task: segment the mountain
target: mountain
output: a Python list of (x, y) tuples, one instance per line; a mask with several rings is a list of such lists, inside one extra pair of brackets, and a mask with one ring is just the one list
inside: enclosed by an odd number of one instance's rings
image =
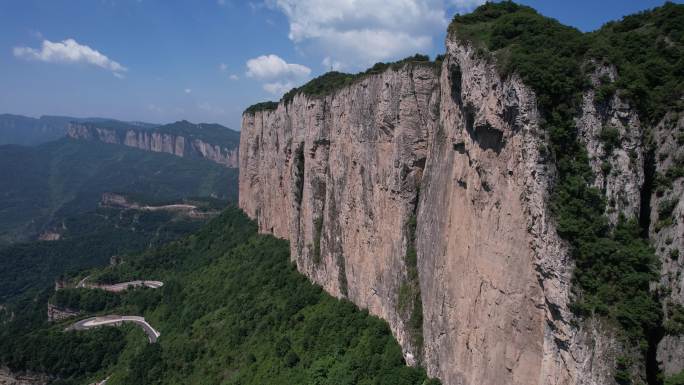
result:
[(457, 15), (449, 27), (445, 55), (432, 63), (419, 56), (354, 75), (332, 72), (286, 94), (279, 102), (259, 103), (243, 113), (240, 149), (240, 207), (257, 222), (260, 231), (290, 240), (291, 257), (299, 270), (334, 296), (347, 299), (388, 321), (408, 363), (421, 365), (446, 384), (655, 384), (684, 370), (684, 266), (679, 256), (684, 246), (682, 188), (684, 113), (684, 5), (670, 4), (617, 21), (586, 34), (545, 17), (530, 8), (506, 1), (485, 4), (469, 15)]
[(73, 139), (93, 141), (123, 145), (148, 151), (169, 153), (180, 157), (191, 158), (203, 158), (230, 168), (236, 168), (238, 159), (239, 133), (217, 124), (194, 124), (187, 121), (179, 121), (174, 123), (152, 128), (139, 127), (131, 125), (115, 125), (96, 123), (70, 123), (67, 132), (67, 136)]
[(5, 181), (0, 187), (0, 241), (5, 243), (33, 239), (66, 217), (96, 209), (103, 193), (112, 192), (133, 195), (154, 202), (173, 200), (189, 197), (212, 197), (232, 201), (237, 200), (237, 172), (203, 159), (185, 159), (162, 153), (147, 152), (127, 147), (97, 142), (86, 142), (65, 138), (33, 147), (26, 147), (10, 145), (0, 147), (0, 180)]
[(149, 128), (157, 125), (139, 122), (134, 122), (126, 123), (111, 119), (97, 118), (79, 118), (60, 116), (42, 116), (38, 119), (19, 115), (5, 114), (0, 114), (0, 145), (10, 144), (27, 145), (35, 145), (55, 140), (65, 136), (68, 126), (72, 122), (87, 122), (114, 125), (126, 124), (141, 128)]

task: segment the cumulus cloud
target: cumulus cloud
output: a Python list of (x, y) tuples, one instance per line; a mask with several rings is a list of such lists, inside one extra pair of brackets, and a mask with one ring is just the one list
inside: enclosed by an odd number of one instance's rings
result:
[(219, 70), (223, 72), (224, 71), (226, 71), (228, 67), (225, 63), (221, 63), (219, 66)]
[(239, 80), (239, 76), (235, 74), (231, 74), (229, 77), (230, 80), (235, 80), (233, 81)]
[(189, 88), (185, 88), (187, 89), (184, 89), (184, 92), (187, 94), (189, 94), (193, 91)]
[(264, 55), (248, 60), (246, 64), (248, 69), (246, 73), (247, 76), (262, 80), (267, 79), (271, 79), (287, 77), (296, 77), (300, 78), (307, 77), (311, 72), (310, 68), (300, 64), (288, 63), (277, 55), (271, 54), (269, 55)]
[(54, 42), (47, 40), (43, 40), (41, 48), (39, 49), (28, 47), (14, 47), (13, 52), (15, 57), (52, 63), (83, 63), (93, 65), (110, 71), (117, 77), (122, 78), (127, 70), (127, 68), (98, 51), (93, 49), (86, 45), (82, 45), (73, 39), (67, 39), (60, 42)]
[(446, 14), (446, 8), (454, 8), (458, 11), (464, 11), (484, 2), (484, 0), (393, 0), (390, 5), (384, 0), (266, 0), (272, 8), (281, 10), (289, 20), (289, 38), (298, 45), (308, 46), (319, 51), (333, 62), (353, 61), (357, 65), (367, 65), (375, 62), (409, 55), (428, 50), (434, 45), (433, 37), (442, 34), (448, 22)]
[(247, 70), (245, 74), (246, 76), (263, 82), (263, 89), (271, 94), (278, 95), (283, 93), (301, 83), (308, 78), (312, 70), (308, 67), (300, 64), (288, 63), (277, 55), (271, 54), (269, 55), (264, 55), (248, 60), (246, 63)]

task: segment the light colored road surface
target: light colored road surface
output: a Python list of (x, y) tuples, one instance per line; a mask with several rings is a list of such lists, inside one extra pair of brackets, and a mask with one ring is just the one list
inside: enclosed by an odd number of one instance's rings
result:
[(106, 291), (115, 292), (120, 292), (130, 288), (142, 287), (146, 287), (155, 289), (163, 286), (163, 282), (159, 281), (142, 280), (138, 280), (108, 285), (100, 284), (90, 284), (86, 282), (89, 276), (83, 279), (77, 284), (77, 288), (101, 289)]
[(93, 317), (82, 320), (75, 323), (65, 330), (85, 330), (102, 326), (119, 326), (126, 322), (130, 322), (142, 327), (148, 337), (150, 343), (155, 343), (160, 335), (160, 333), (153, 328), (149, 323), (147, 323), (143, 317), (135, 316), (129, 316), (109, 315), (107, 316)]

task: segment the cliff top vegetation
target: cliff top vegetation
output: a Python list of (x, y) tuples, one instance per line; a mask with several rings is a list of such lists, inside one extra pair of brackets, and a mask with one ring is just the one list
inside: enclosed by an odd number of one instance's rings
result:
[[(388, 70), (398, 70), (406, 65), (432, 65), (436, 67), (440, 66), (443, 56), (440, 55), (436, 57), (435, 61), (431, 61), (428, 55), (415, 54), (415, 55), (390, 63), (379, 62), (375, 64), (370, 68), (362, 72), (352, 74), (335, 71), (331, 71), (324, 74), (311, 80), (302, 86), (292, 89), (283, 95), (279, 102), (286, 104), (292, 101), (296, 95), (302, 93), (306, 95), (315, 97), (327, 95), (347, 86), (351, 85), (368, 77), (368, 76), (380, 74)], [(252, 113), (264, 110), (273, 110), (277, 108), (278, 102), (263, 102), (251, 106), (246, 109), (244, 113)]]

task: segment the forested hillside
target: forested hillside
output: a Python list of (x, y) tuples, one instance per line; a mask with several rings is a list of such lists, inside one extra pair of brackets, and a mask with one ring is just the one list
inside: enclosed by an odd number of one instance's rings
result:
[[(45, 324), (39, 307), (34, 313), (24, 312), (3, 327), (0, 337), (2, 363), (12, 369), (43, 372), (60, 377), (59, 384), (76, 384), (103, 379), (111, 375), (108, 384), (385, 384), (428, 384), (423, 370), (405, 366), (399, 346), (392, 336), (386, 323), (359, 310), (351, 303), (333, 298), (298, 273), (290, 261), (287, 242), (256, 233), (256, 225), (238, 210), (231, 208), (196, 233), (181, 240), (143, 254), (92, 276), (92, 280), (124, 281), (132, 279), (157, 279), (165, 282), (163, 289), (140, 289), (125, 292), (114, 300), (103, 291), (99, 314), (141, 314), (162, 333), (158, 343), (149, 345), (139, 330), (127, 327), (117, 330), (108, 329), (80, 332), (64, 332), (64, 327), (74, 321), (70, 319), (54, 325)], [(78, 296), (87, 297), (85, 289), (67, 289), (73, 291), (69, 304), (79, 303)]]
[(53, 285), (55, 280), (65, 275), (72, 274), (84, 269), (107, 265), (113, 256), (122, 259), (131, 253), (138, 253), (146, 249), (162, 245), (197, 230), (212, 216), (219, 212), (225, 205), (225, 201), (208, 201), (204, 199), (194, 199), (181, 202), (198, 206), (201, 214), (196, 215), (170, 210), (129, 209), (121, 207), (100, 207), (93, 211), (63, 218), (52, 233), (57, 239), (15, 243), (0, 249), (0, 304), (24, 296), (30, 296)]

